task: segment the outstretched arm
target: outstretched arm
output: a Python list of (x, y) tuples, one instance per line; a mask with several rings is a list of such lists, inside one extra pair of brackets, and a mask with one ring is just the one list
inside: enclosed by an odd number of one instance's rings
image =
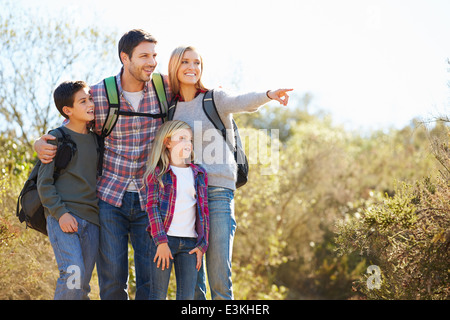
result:
[(252, 92), (236, 95), (230, 94), (223, 90), (216, 90), (214, 93), (214, 100), (219, 113), (224, 115), (232, 113), (249, 112), (255, 112), (263, 105), (272, 100), (279, 101), (282, 105), (286, 106), (289, 99), (287, 92), (294, 90), (292, 89), (279, 89), (275, 90), (269, 90), (266, 92)]

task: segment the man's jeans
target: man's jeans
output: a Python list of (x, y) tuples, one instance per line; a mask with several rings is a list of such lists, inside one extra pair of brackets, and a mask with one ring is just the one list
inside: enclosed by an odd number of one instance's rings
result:
[(111, 205), (99, 199), (100, 215), (100, 239), (99, 256), (97, 264), (97, 269), (99, 278), (100, 298), (107, 300), (124, 300), (128, 299), (128, 242), (130, 238), (134, 253), (134, 258), (136, 277), (136, 289), (135, 300), (145, 300), (150, 298), (150, 272), (152, 260), (150, 253), (150, 238), (146, 228), (148, 225), (148, 217), (146, 211), (142, 211), (140, 207), (139, 194), (134, 192), (125, 192), (121, 207), (119, 208)]
[(99, 235), (99, 227), (96, 225), (74, 215), (73, 216), (78, 222), (78, 232), (66, 233), (62, 231), (58, 221), (50, 214), (47, 218), (47, 228), (49, 239), (54, 251), (60, 275), (57, 281), (54, 300), (80, 300), (89, 299), (88, 295), (90, 291), (89, 285), (98, 251)]
[[(169, 283), (172, 267), (173, 264), (175, 268), (176, 284), (177, 291), (176, 296), (176, 300), (193, 300), (194, 298), (198, 272), (196, 268), (197, 257), (197, 253), (189, 254), (191, 250), (195, 249), (197, 240), (196, 238), (192, 238), (168, 236), (168, 244), (174, 260), (170, 260), (169, 267), (163, 270), (161, 265), (157, 269), (157, 261), (152, 263), (152, 300), (166, 300)], [(151, 250), (152, 257), (156, 255), (157, 247), (152, 239)]]
[[(211, 292), (211, 298), (214, 300), (229, 300), (233, 299), (231, 272), (232, 251), (236, 224), (234, 210), (234, 192), (228, 188), (208, 187), (208, 203), (210, 223), (209, 246), (205, 255), (208, 279)], [(206, 299), (206, 282), (204, 264), (199, 272), (197, 286), (195, 295), (195, 299), (200, 300)]]

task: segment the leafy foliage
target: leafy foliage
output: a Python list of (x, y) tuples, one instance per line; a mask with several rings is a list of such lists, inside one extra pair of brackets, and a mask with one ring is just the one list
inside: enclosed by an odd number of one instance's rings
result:
[[(357, 298), (365, 295), (354, 288), (354, 281), (358, 280), (368, 266), (369, 258), (351, 250), (338, 256), (336, 239), (336, 221), (353, 216), (362, 216), (365, 210), (383, 201), (383, 194), (395, 195), (395, 179), (411, 183), (443, 168), (430, 153), (430, 140), (445, 137), (447, 126), (439, 122), (430, 131), (415, 120), (411, 125), (400, 130), (391, 130), (387, 132), (374, 132), (368, 136), (362, 136), (331, 124), (330, 118), (310, 115), (301, 117), (292, 122), (288, 137), (281, 143), (276, 174), (261, 175), (261, 165), (250, 166), (251, 175), (249, 184), (236, 193), (236, 211), (238, 222), (235, 250), (235, 274), (239, 272), (247, 276), (234, 275), (237, 282), (245, 280), (245, 297), (258, 298), (247, 293), (251, 286), (249, 278), (258, 281), (257, 275), (264, 274), (262, 278), (270, 282), (265, 286), (275, 285), (274, 297), (279, 297), (275, 293), (281, 291), (286, 298), (299, 298), (314, 299), (318, 298), (337, 299)], [(260, 144), (254, 136), (248, 144), (252, 146)], [(246, 124), (251, 124), (251, 115), (245, 115)], [(257, 130), (262, 134), (268, 131)], [(386, 221), (393, 218), (385, 216)]]
[[(237, 228), (233, 256), (233, 274), (235, 297), (239, 299), (345, 299), (362, 297), (369, 298), (423, 298), (438, 299), (448, 295), (448, 275), (445, 269), (448, 265), (448, 170), (448, 145), (447, 140), (437, 139), (449, 129), (439, 122), (431, 131), (417, 124), (398, 130), (392, 130), (387, 133), (375, 132), (371, 136), (363, 137), (332, 125), (329, 120), (312, 116), (307, 120), (293, 124), (291, 135), (284, 143), (277, 139), (275, 132), (241, 128), (251, 165), (249, 183), (235, 193)], [(0, 267), (0, 285), (3, 299), (52, 299), (57, 273), (56, 263), (48, 240), (32, 230), (25, 230), (14, 217), (17, 194), (34, 161), (26, 144), (3, 133), (0, 141), (8, 147), (0, 150), (2, 169), (0, 183), (0, 204), (2, 208), (0, 222), (0, 259), (5, 262)], [(370, 264), (381, 266), (384, 290), (367, 290), (365, 271)], [(133, 257), (130, 249), (130, 293), (133, 298), (134, 282)], [(98, 286), (94, 275), (91, 286), (93, 290), (92, 298), (98, 298)], [(437, 149), (442, 150), (438, 162), (429, 151)], [(172, 281), (169, 298), (174, 298), (175, 287)], [(430, 149), (430, 135), (436, 141)], [(395, 183), (394, 177), (399, 177), (404, 181)], [(424, 178), (435, 172), (435, 178)], [(407, 291), (415, 286), (421, 289)]]
[[(450, 278), (448, 270), (450, 259), (450, 186), (448, 176), (449, 172), (447, 169), (434, 179), (427, 177), (413, 184), (403, 183), (396, 188), (395, 195), (391, 197), (386, 195), (381, 202), (369, 207), (360, 215), (339, 223), (337, 240), (340, 252), (347, 252), (358, 251), (381, 268), (382, 274), (381, 289), (371, 289), (365, 286), (364, 279), (358, 281), (360, 290), (369, 298), (396, 299), (448, 299), (450, 294), (449, 283)], [(448, 168), (450, 157), (448, 150), (448, 143), (444, 142), (437, 158)]]
[[(0, 49), (2, 53), (0, 60), (0, 118), (4, 127), (15, 131), (27, 143), (31, 146), (32, 139), (45, 133), (56, 124), (63, 122), (53, 103), (53, 91), (57, 84), (70, 78), (84, 80), (89, 83), (101, 78), (97, 76), (115, 64), (113, 58), (115, 50), (115, 34), (102, 33), (100, 26), (78, 27), (74, 16), (62, 11), (57, 17), (52, 17), (46, 12), (33, 12), (21, 6), (17, 6), (14, 1), (6, 1), (2, 6), (0, 14)], [(88, 59), (93, 55), (98, 59)], [(98, 60), (105, 62), (99, 65)]]

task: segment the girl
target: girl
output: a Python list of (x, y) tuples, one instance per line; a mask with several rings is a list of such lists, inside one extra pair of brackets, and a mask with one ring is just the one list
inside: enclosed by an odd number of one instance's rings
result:
[[(203, 60), (194, 47), (179, 47), (174, 50), (169, 61), (169, 80), (172, 92), (177, 100), (174, 119), (181, 119), (189, 124), (194, 130), (194, 141), (210, 141), (206, 143), (198, 144), (195, 151), (208, 174), (209, 183), (208, 188), (208, 200), (210, 216), (210, 240), (208, 252), (206, 256), (206, 264), (212, 299), (233, 299), (231, 276), (231, 263), (233, 242), (236, 225), (234, 211), (234, 195), (236, 176), (236, 163), (232, 152), (221, 135), (204, 113), (202, 106), (204, 94), (207, 90), (201, 81), (203, 66)], [(222, 121), (227, 129), (232, 129), (232, 113), (251, 112), (257, 111), (259, 107), (273, 99), (286, 106), (289, 98), (287, 92), (293, 89), (279, 89), (256, 93), (250, 93), (234, 96), (222, 90), (214, 90), (214, 101)], [(206, 299), (206, 283), (203, 268), (199, 271), (198, 289), (196, 293), (196, 299)], [(228, 140), (234, 144), (233, 130), (227, 130)]]
[(154, 140), (147, 164), (147, 170), (144, 176), (144, 181), (147, 187), (147, 203), (146, 207), (149, 218), (149, 225), (147, 230), (153, 240), (151, 246), (151, 254), (154, 258), (151, 273), (151, 299), (162, 300), (166, 299), (172, 265), (174, 262), (177, 287), (176, 300), (190, 300), (194, 299), (198, 271), (202, 263), (202, 258), (208, 247), (209, 217), (207, 202), (207, 175), (204, 169), (192, 163), (194, 157), (192, 141), (192, 132), (188, 124), (181, 121), (168, 121), (161, 126)]

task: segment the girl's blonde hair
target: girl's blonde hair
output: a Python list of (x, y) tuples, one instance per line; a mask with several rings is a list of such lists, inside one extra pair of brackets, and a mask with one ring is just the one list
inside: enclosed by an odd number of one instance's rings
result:
[[(160, 127), (152, 144), (150, 152), (149, 157), (146, 164), (146, 171), (144, 175), (143, 181), (145, 186), (147, 184), (147, 180), (150, 175), (153, 175), (154, 177), (160, 184), (163, 188), (162, 177), (169, 167), (170, 163), (170, 152), (166, 145), (167, 139), (171, 139), (171, 138), (178, 130), (185, 129), (192, 131), (191, 127), (186, 123), (182, 121), (176, 120), (171, 121), (167, 121)], [(194, 153), (192, 150), (191, 155), (191, 162), (195, 161), (194, 160)], [(158, 166), (159, 172), (157, 175), (155, 170)]]
[[(180, 94), (180, 84), (177, 76), (178, 70), (181, 64), (183, 56), (186, 51), (194, 51), (198, 53), (200, 57), (201, 70), (203, 74), (203, 60), (201, 56), (198, 52), (195, 47), (191, 46), (180, 46), (173, 50), (169, 62), (168, 70), (168, 74), (171, 90), (174, 95)], [(207, 90), (201, 81), (201, 75), (199, 81), (196, 83), (195, 88), (203, 90)]]

